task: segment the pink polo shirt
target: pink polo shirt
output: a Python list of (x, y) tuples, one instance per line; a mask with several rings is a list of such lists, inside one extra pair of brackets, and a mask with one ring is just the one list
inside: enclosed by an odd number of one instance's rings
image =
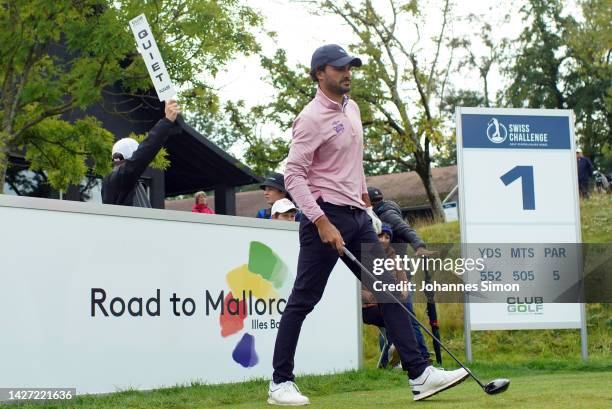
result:
[(355, 102), (346, 97), (342, 105), (328, 98), (319, 88), (314, 99), (302, 110), (293, 123), (293, 135), (284, 176), (286, 188), (305, 216), (313, 222), (324, 214), (316, 201), (320, 196), (323, 201), (339, 205), (351, 205), (366, 209), (361, 195), (367, 193), (363, 163), (363, 133), (359, 108)]

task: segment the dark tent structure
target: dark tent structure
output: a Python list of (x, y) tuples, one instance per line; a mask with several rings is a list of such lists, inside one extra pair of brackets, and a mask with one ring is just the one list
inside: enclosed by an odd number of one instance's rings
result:
[(166, 196), (173, 196), (195, 192), (197, 190), (215, 190), (215, 207), (217, 213), (230, 214), (234, 215), (236, 210), (235, 187), (261, 182), (260, 178), (253, 174), (249, 168), (237, 160), (203, 136), (190, 126), (179, 119), (182, 133), (170, 139), (166, 146), (172, 166), (165, 172), (165, 187)]
[[(220, 214), (236, 215), (235, 187), (257, 183), (262, 180), (247, 167), (183, 121), (179, 118), (180, 131), (170, 137), (166, 145), (170, 167), (164, 172), (149, 168), (143, 175), (143, 181), (148, 188), (151, 203), (154, 208), (164, 208), (164, 198), (184, 194), (191, 194), (200, 190), (215, 190), (215, 211)], [(155, 95), (144, 95), (136, 96), (125, 93), (118, 83), (114, 87), (104, 90), (104, 98), (85, 112), (76, 111), (63, 118), (70, 121), (89, 115), (95, 117), (102, 122), (103, 126), (115, 135), (116, 140), (129, 136), (132, 132), (138, 134), (146, 133), (164, 114), (164, 104), (159, 101)], [(93, 195), (84, 195), (84, 184), (97, 184), (100, 179), (90, 178), (93, 182), (85, 182), (80, 186), (71, 186), (60, 196), (65, 200), (85, 201)], [(23, 171), (19, 178), (34, 178), (26, 170), (27, 165), (23, 159), (23, 154), (12, 152), (10, 160), (14, 170)], [(47, 189), (23, 189), (21, 193), (14, 183), (7, 193), (26, 194), (31, 191), (36, 191), (32, 195), (58, 198), (58, 192), (44, 193)], [(25, 182), (21, 185), (32, 186)]]

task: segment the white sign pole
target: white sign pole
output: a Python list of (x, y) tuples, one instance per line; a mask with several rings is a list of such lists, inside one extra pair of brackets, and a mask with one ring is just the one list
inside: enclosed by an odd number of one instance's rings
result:
[(170, 77), (168, 73), (145, 15), (141, 14), (129, 22), (130, 26), (137, 44), (138, 51), (142, 55), (147, 67), (148, 72), (152, 81), (160, 101), (165, 101), (175, 97), (176, 93)]

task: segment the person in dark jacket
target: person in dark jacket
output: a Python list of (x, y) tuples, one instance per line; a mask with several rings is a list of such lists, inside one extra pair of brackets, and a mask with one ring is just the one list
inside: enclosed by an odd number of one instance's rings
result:
[(264, 197), (270, 208), (263, 208), (259, 210), (256, 216), (258, 218), (271, 219), (271, 206), (277, 201), (287, 197), (287, 192), (284, 183), (284, 174), (273, 172), (268, 175), (264, 181), (260, 186), (260, 189), (264, 191)]
[(584, 198), (588, 198), (589, 194), (588, 190), (591, 177), (593, 173), (593, 167), (592, 163), (588, 158), (583, 155), (582, 151), (579, 147), (576, 151), (577, 159), (577, 166), (578, 176), (579, 190), (580, 196)]
[(139, 179), (173, 132), (176, 128), (175, 120), (180, 111), (175, 100), (167, 100), (165, 107), (165, 117), (158, 121), (156, 125), (150, 130), (147, 138), (140, 144), (131, 138), (124, 138), (116, 142), (112, 150), (112, 158), (114, 165), (112, 172), (103, 179), (102, 188), (102, 200), (104, 204), (113, 204), (118, 205), (150, 208), (151, 205), (147, 194)]
[[(286, 198), (291, 200), (287, 191), (286, 190), (284, 182), (284, 174), (273, 172), (268, 175), (260, 187), (264, 192), (264, 197), (267, 203), (271, 207), (267, 208), (260, 208), (255, 217), (265, 219), (272, 219), (272, 215), (271, 208), (273, 204), (279, 200)], [(296, 214), (295, 221), (300, 222), (301, 214), (298, 210)]]
[[(375, 213), (383, 223), (390, 225), (393, 231), (393, 238), (394, 244), (401, 243), (408, 243), (415, 251), (416, 257), (433, 255), (433, 253), (426, 249), (426, 245), (413, 228), (403, 219), (399, 205), (392, 201), (384, 200), (382, 191), (375, 187), (368, 187), (368, 194)], [(406, 250), (400, 249), (400, 255), (406, 254)]]
[[(405, 255), (407, 251), (407, 243), (415, 250), (415, 257), (424, 257), (433, 255), (435, 253), (428, 250), (424, 241), (418, 235), (414, 229), (403, 219), (399, 205), (392, 201), (385, 201), (381, 190), (375, 187), (368, 187), (368, 194), (375, 213), (383, 223), (390, 226), (392, 230), (393, 246), (400, 255)], [(423, 357), (429, 361), (430, 354), (427, 347), (424, 337), (417, 322), (411, 316), (411, 321), (420, 352)], [(414, 314), (414, 310), (411, 296), (409, 296), (405, 306)]]

